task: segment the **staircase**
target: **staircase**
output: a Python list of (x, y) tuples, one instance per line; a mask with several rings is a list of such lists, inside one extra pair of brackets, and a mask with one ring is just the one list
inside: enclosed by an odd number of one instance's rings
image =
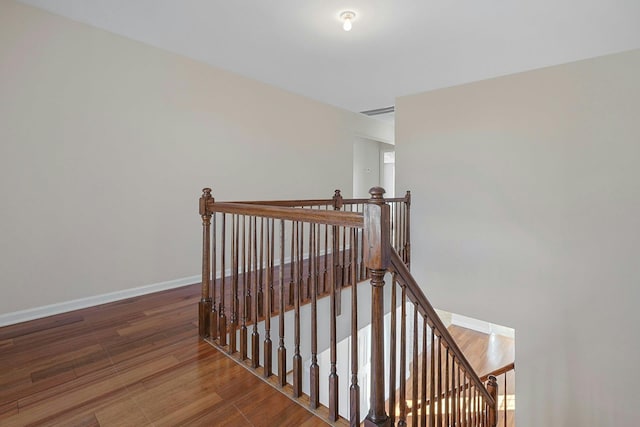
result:
[(496, 426), (498, 419), (498, 384), (494, 375), (479, 378), (410, 273), (410, 192), (401, 198), (383, 199), (384, 189), (373, 187), (370, 199), (343, 199), (338, 189), (331, 199), (278, 201), (216, 202), (208, 188), (203, 190), (199, 208), (203, 227), (202, 271), (202, 297), (199, 304), (199, 335), (223, 351), (334, 425), (396, 426)]

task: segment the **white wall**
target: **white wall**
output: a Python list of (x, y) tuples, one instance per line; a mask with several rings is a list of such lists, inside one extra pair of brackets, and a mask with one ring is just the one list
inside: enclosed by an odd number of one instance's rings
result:
[(380, 151), (379, 142), (364, 138), (359, 138), (354, 141), (353, 148), (353, 196), (359, 198), (365, 198), (370, 197), (368, 191), (372, 187), (380, 185)]
[[(382, 155), (382, 151), (393, 151), (394, 147), (393, 145), (366, 138), (355, 138), (353, 146), (353, 196), (357, 198), (370, 198), (369, 189), (375, 186), (381, 186), (383, 182)], [(385, 197), (393, 197), (393, 189), (388, 189)]]
[(436, 307), (516, 328), (517, 426), (640, 426), (640, 372), (637, 368), (640, 352), (638, 325), (640, 321), (640, 61), (638, 50), (397, 99), (396, 108), (397, 187), (412, 189), (413, 271)]
[(375, 120), (326, 105), (12, 1), (2, 1), (0, 11), (0, 315), (38, 307), (197, 275), (200, 270), (200, 223), (196, 204), (202, 188), (210, 185), (217, 200), (332, 197), (334, 189), (341, 188), (348, 197), (352, 187), (352, 147), (354, 136), (378, 137), (379, 127)]

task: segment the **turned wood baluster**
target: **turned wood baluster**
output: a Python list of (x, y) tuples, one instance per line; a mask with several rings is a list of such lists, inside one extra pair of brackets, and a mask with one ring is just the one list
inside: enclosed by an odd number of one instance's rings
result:
[(304, 223), (300, 221), (299, 226), (300, 229), (298, 235), (299, 239), (298, 250), (297, 256), (299, 261), (298, 272), (298, 282), (297, 286), (299, 287), (300, 301), (302, 303), (307, 299), (308, 295), (305, 295), (306, 286), (305, 285), (304, 260)]
[(398, 427), (406, 427), (406, 411), (407, 407), (406, 396), (406, 344), (407, 340), (406, 333), (406, 287), (403, 283), (401, 286), (401, 311), (400, 324), (401, 328), (400, 335), (400, 370), (399, 403), (399, 410)]
[(390, 203), (392, 219), (392, 230), (391, 228), (393, 246), (397, 251), (399, 244), (399, 234), (398, 221), (399, 219), (398, 204), (395, 202)]
[(403, 244), (404, 234), (403, 229), (404, 223), (403, 210), (403, 206), (402, 202), (396, 202), (398, 209), (398, 220), (397, 225), (398, 241), (398, 245), (397, 250), (402, 257), (403, 251)]
[(227, 346), (227, 324), (225, 311), (226, 311), (225, 303), (226, 295), (225, 296), (226, 288), (226, 214), (222, 213), (222, 233), (220, 250), (221, 248), (221, 291), (220, 298), (219, 321), (219, 342), (221, 346)]
[(295, 233), (296, 223), (292, 221), (291, 224), (292, 228), (291, 229), (291, 236), (290, 259), (290, 276), (288, 298), (288, 305), (290, 306), (294, 305), (294, 298), (295, 290), (294, 292), (295, 274), (294, 268), (295, 264), (294, 260), (295, 258), (295, 248), (294, 244), (295, 240), (294, 239)]
[(484, 401), (479, 389), (477, 388), (476, 387), (477, 393), (476, 403), (477, 411), (477, 422), (478, 426), (484, 427)]
[(397, 240), (397, 244), (394, 245), (394, 247), (403, 260), (403, 202), (394, 202), (397, 210), (396, 224), (395, 222), (394, 226), (394, 231), (398, 236)]
[(329, 226), (325, 224), (324, 229), (325, 230), (324, 237), (324, 260), (323, 273), (322, 292), (325, 293), (328, 291), (329, 271), (329, 253), (328, 244)]
[[(350, 229), (344, 228), (345, 238), (345, 253), (346, 257), (345, 261), (344, 278), (343, 286), (355, 285), (351, 280), (351, 271), (353, 268), (351, 261), (352, 259), (352, 253), (354, 250), (354, 243), (351, 238)], [(346, 249), (348, 246), (348, 250)]]
[[(346, 270), (346, 228), (340, 226), (338, 229), (338, 257), (339, 268), (337, 272), (336, 283), (336, 315), (340, 317), (341, 313), (342, 289), (345, 284), (346, 280), (345, 276)], [(342, 239), (342, 245), (339, 244)]]
[[(360, 425), (360, 388), (358, 382), (358, 310), (356, 278), (357, 273), (355, 268), (351, 268), (352, 291), (351, 318), (351, 375), (350, 398), (350, 426), (355, 427)], [(353, 228), (351, 231), (351, 238), (352, 244), (357, 240), (357, 229)], [(352, 265), (355, 265), (356, 259), (356, 253), (352, 250)], [(396, 393), (394, 389), (392, 396)], [(395, 359), (393, 359), (393, 364), (395, 364)]]
[[(311, 358), (310, 373), (310, 407), (315, 410), (319, 405), (319, 366), (317, 362), (317, 330), (318, 326), (317, 317), (317, 283), (314, 279), (311, 291)], [(310, 236), (310, 248), (315, 246), (313, 240), (315, 235), (314, 230), (315, 224), (310, 224), (311, 233)], [(315, 258), (310, 250), (309, 257), (309, 265), (316, 263)]]
[(410, 268), (411, 262), (411, 250), (410, 227), (410, 221), (411, 217), (410, 213), (411, 201), (411, 192), (407, 190), (405, 197), (405, 219), (406, 217), (405, 224), (405, 256), (404, 260), (408, 268)]
[(294, 328), (294, 346), (293, 369), (293, 397), (299, 397), (302, 393), (302, 360), (300, 352), (300, 274), (300, 265), (301, 261), (299, 254), (300, 238), (300, 225), (296, 220), (295, 225), (295, 234), (294, 238), (296, 258), (294, 268), (295, 277), (294, 282), (294, 315), (295, 319)]
[(473, 417), (473, 387), (471, 382), (469, 382), (468, 389), (468, 407), (469, 417), (468, 415), (469, 420), (468, 424), (472, 427), (474, 426)]
[(199, 333), (200, 337), (205, 338), (211, 336), (210, 324), (209, 320), (212, 307), (212, 300), (210, 294), (210, 249), (211, 245), (210, 236), (210, 231), (211, 213), (208, 212), (206, 204), (213, 200), (210, 188), (203, 188), (203, 194), (199, 200), (199, 212), (201, 216), (203, 228), (202, 267), (201, 298), (199, 305)]
[(269, 265), (267, 269), (267, 285), (269, 286), (266, 292), (266, 298), (264, 310), (265, 322), (264, 359), (263, 371), (265, 379), (272, 375), (272, 342), (270, 334), (271, 323), (273, 282), (273, 227), (270, 227), (270, 222), (272, 226), (274, 221), (273, 219), (267, 219), (266, 236), (267, 262)]
[(462, 421), (461, 425), (464, 427), (469, 427), (469, 385), (467, 381), (466, 373), (464, 369), (462, 369), (462, 374), (461, 378), (463, 386), (462, 389), (462, 397), (461, 401), (462, 407)]
[(312, 224), (309, 224), (309, 232), (308, 253), (308, 257), (306, 278), (306, 292), (307, 298), (311, 298), (312, 278), (312, 269), (313, 265), (312, 260), (312, 255), (314, 246), (313, 235), (313, 229)]
[[(333, 422), (338, 419), (338, 377), (336, 368), (337, 354), (336, 320), (337, 314), (337, 282), (336, 278), (337, 272), (335, 269), (331, 275), (330, 310), (330, 364), (329, 387), (329, 420)], [(334, 249), (337, 245), (337, 241), (340, 235), (333, 234), (332, 237)], [(337, 255), (334, 251), (334, 257)], [(334, 233), (336, 229), (334, 226)]]
[(211, 339), (214, 340), (218, 338), (219, 334), (218, 317), (219, 315), (216, 307), (218, 299), (217, 298), (217, 271), (216, 260), (217, 254), (216, 217), (215, 212), (212, 216), (212, 252), (211, 256), (212, 262), (212, 309), (210, 315), (210, 327)]
[(314, 276), (316, 292), (316, 296), (319, 296), (321, 293), (321, 282), (320, 284), (321, 270), (322, 242), (321, 235), (322, 225), (318, 223), (315, 233), (315, 257), (316, 257), (314, 270), (313, 272)]
[(419, 419), (418, 414), (418, 397), (419, 385), (418, 380), (419, 380), (418, 357), (418, 309), (417, 304), (414, 303), (413, 320), (413, 336), (412, 349), (413, 355), (411, 375), (412, 375), (412, 427), (417, 427)]
[(475, 414), (475, 399), (473, 381), (472, 383), (470, 378), (469, 381), (469, 424), (471, 427), (475, 426), (474, 418)]
[(279, 336), (278, 359), (278, 383), (280, 387), (284, 387), (286, 384), (286, 375), (287, 371), (286, 360), (285, 333), (285, 309), (284, 286), (284, 278), (285, 238), (285, 221), (280, 219), (280, 255), (279, 278)]
[(263, 291), (264, 277), (264, 218), (261, 218), (260, 225), (260, 241), (259, 246), (260, 250), (259, 259), (259, 288), (257, 293), (258, 299), (257, 297), (258, 313), (261, 317), (264, 313), (264, 295)]
[(364, 266), (365, 265), (364, 260), (364, 230), (359, 230), (358, 232), (359, 236), (358, 241), (358, 246), (360, 250), (358, 261), (358, 282), (366, 280), (366, 270)]
[(232, 215), (232, 279), (231, 306), (231, 319), (229, 331), (229, 344), (228, 353), (231, 354), (237, 352), (237, 337), (236, 333), (238, 324), (238, 273), (239, 233), (239, 215)]
[(253, 263), (252, 298), (250, 306), (251, 306), (253, 319), (253, 325), (251, 339), (251, 365), (254, 369), (259, 366), (260, 350), (260, 337), (257, 326), (259, 321), (258, 286), (258, 272), (259, 268), (258, 261), (258, 248), (257, 244), (258, 240), (257, 229), (257, 217), (253, 217), (253, 232), (252, 236), (253, 250)]
[(430, 379), (430, 387), (430, 427), (436, 427), (438, 404), (436, 400), (436, 383), (435, 379), (436, 375), (435, 364), (435, 331), (433, 326), (431, 326), (430, 335), (430, 342), (431, 346), (430, 355), (430, 370), (431, 374)]
[(275, 291), (274, 287), (275, 279), (275, 219), (271, 219), (271, 225), (270, 256), (270, 268), (271, 272), (270, 277), (271, 278), (269, 287), (270, 293), (270, 311), (269, 313), (273, 314), (275, 310), (275, 303), (274, 305), (275, 297)]
[(463, 385), (462, 392), (462, 426), (467, 427), (469, 424), (469, 412), (468, 408), (469, 398), (469, 393), (467, 381), (466, 374), (464, 370), (462, 370), (462, 381)]
[(476, 386), (477, 393), (476, 396), (476, 413), (477, 419), (476, 424), (481, 427), (485, 426), (484, 425), (483, 406), (482, 394), (481, 396), (480, 392)]
[[(389, 415), (391, 425), (395, 425), (396, 417), (396, 374), (397, 352), (397, 340), (396, 338), (397, 332), (397, 277), (395, 271), (392, 275), (391, 288), (390, 339), (389, 381), (388, 387), (389, 399)], [(354, 243), (356, 239), (356, 234), (354, 232), (353, 239)], [(358, 287), (352, 284), (352, 289), (356, 289)], [(354, 268), (353, 270), (352, 277), (356, 274)], [(356, 279), (351, 279), (354, 284)], [(352, 256), (355, 260), (355, 255)]]
[[(336, 280), (336, 291), (337, 295), (335, 296), (336, 300), (336, 311), (337, 315), (341, 315), (341, 289), (344, 284), (343, 275), (344, 258), (342, 258), (342, 265), (340, 265), (341, 255), (340, 250), (345, 251), (344, 239), (342, 247), (340, 247), (340, 228), (334, 226), (333, 231), (333, 246), (332, 259), (334, 262), (334, 280)], [(334, 210), (341, 210), (343, 207), (343, 199), (340, 190), (336, 189), (333, 198), (334, 206)], [(342, 257), (344, 257), (345, 253), (342, 253)]]
[(331, 230), (331, 277), (330, 290), (332, 293), (334, 288), (338, 286), (338, 276), (340, 269), (340, 230), (337, 226), (333, 226)]
[(503, 400), (503, 413), (504, 419), (503, 417), (504, 423), (504, 427), (507, 427), (507, 413), (508, 409), (507, 402), (507, 378), (508, 372), (504, 372), (504, 379)]
[(445, 426), (450, 426), (450, 409), (448, 391), (450, 390), (449, 385), (449, 358), (450, 360), (449, 352), (449, 348), (446, 348), (445, 359), (445, 373), (444, 386), (445, 390), (444, 403)]
[(444, 425), (443, 401), (441, 400), (442, 393), (442, 338), (439, 334), (438, 336), (437, 355), (437, 372), (438, 376), (437, 381), (437, 391), (438, 413), (438, 426), (443, 427)]
[(366, 241), (364, 245), (366, 263), (370, 271), (372, 293), (371, 300), (371, 365), (370, 410), (364, 422), (365, 427), (382, 426), (390, 426), (390, 420), (385, 410), (384, 343), (384, 327), (383, 323), (384, 311), (383, 290), (385, 273), (390, 263), (389, 220), (389, 208), (383, 197), (385, 190), (380, 187), (374, 187), (370, 190), (371, 198), (365, 208), (364, 216), (365, 236)]
[(462, 426), (464, 421), (463, 419), (462, 404), (462, 400), (463, 386), (461, 380), (461, 369), (459, 363), (457, 366), (457, 372), (456, 405), (456, 414), (457, 421), (456, 426)]
[(476, 408), (476, 399), (475, 386), (472, 385), (471, 388), (471, 418), (471, 425), (475, 427), (476, 425), (477, 427), (476, 413), (477, 415)]
[(485, 403), (483, 397), (478, 388), (476, 388), (477, 390), (477, 405), (476, 403), (477, 409), (477, 422), (478, 426), (484, 427), (485, 422), (484, 424), (485, 419), (484, 414)]
[(424, 315), (422, 325), (422, 358), (421, 381), (421, 396), (420, 405), (421, 409), (420, 416), (420, 425), (426, 427), (427, 425), (426, 415), (427, 413), (427, 369), (427, 328), (428, 330), (427, 319)]
[(247, 264), (247, 268), (245, 272), (247, 285), (246, 286), (244, 301), (245, 310), (248, 322), (249, 321), (250, 323), (253, 316), (252, 305), (252, 292), (254, 276), (254, 271), (255, 267), (254, 258), (255, 230), (254, 225), (256, 220), (256, 216), (249, 216), (248, 221)]
[(392, 242), (394, 249), (398, 250), (398, 246), (400, 238), (399, 229), (399, 207), (397, 202), (390, 203), (392, 215), (392, 236), (393, 240)]
[(399, 237), (397, 250), (403, 258), (404, 246), (403, 240), (404, 238), (404, 207), (402, 202), (397, 202), (398, 208), (398, 217), (397, 232)]
[(457, 390), (458, 385), (456, 383), (456, 363), (455, 354), (452, 354), (451, 359), (451, 384), (450, 388), (451, 392), (450, 397), (451, 403), (451, 425), (458, 425), (457, 410), (457, 405), (458, 403), (457, 398), (458, 388)]
[(460, 411), (459, 420), (459, 425), (462, 427), (466, 427), (466, 379), (463, 372), (461, 366), (458, 366), (459, 386), (460, 386), (458, 398), (459, 400), (459, 413)]
[(247, 358), (247, 326), (246, 328), (247, 314), (246, 296), (247, 288), (247, 275), (248, 271), (247, 266), (247, 255), (246, 257), (247, 246), (246, 237), (246, 218), (243, 214), (242, 219), (242, 289), (241, 294), (243, 297), (242, 311), (240, 333), (240, 349), (241, 359), (244, 360)]

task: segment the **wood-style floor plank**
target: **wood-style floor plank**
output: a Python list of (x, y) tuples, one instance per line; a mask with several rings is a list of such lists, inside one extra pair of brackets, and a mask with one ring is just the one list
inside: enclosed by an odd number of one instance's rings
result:
[[(228, 357), (198, 338), (197, 323), (197, 306), (199, 299), (199, 284), (9, 326), (0, 329), (0, 426), (46, 425), (59, 426), (167, 426), (181, 425), (202, 426), (318, 426), (326, 423), (270, 386)], [(451, 332), (472, 364), (481, 374), (513, 361), (513, 343), (461, 328), (452, 327)]]
[(298, 405), (198, 338), (197, 321), (197, 305), (199, 298), (199, 284), (185, 287), (19, 324), (0, 328), (0, 426), (50, 425), (55, 426), (162, 426), (191, 425), (196, 426), (229, 425), (237, 426), (292, 425), (320, 426), (327, 424), (304, 408)]

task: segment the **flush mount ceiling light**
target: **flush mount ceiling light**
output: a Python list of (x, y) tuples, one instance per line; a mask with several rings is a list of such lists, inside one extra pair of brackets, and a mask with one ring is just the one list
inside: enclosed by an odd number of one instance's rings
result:
[(344, 31), (350, 31), (352, 28), (352, 21), (354, 20), (356, 16), (355, 12), (351, 11), (345, 11), (340, 14), (340, 18), (343, 22), (343, 27)]

